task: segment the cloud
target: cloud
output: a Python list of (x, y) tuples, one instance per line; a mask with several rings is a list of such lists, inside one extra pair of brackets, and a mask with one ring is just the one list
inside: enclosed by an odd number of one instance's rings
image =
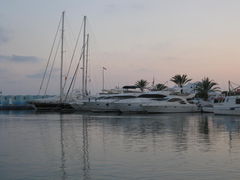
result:
[[(27, 79), (28, 78), (38, 79), (43, 78), (44, 70), (41, 70), (43, 71), (31, 74), (26, 75)], [(52, 78), (58, 77), (60, 69), (58, 68), (53, 68), (52, 74)], [(48, 78), (49, 76), (49, 69), (48, 72), (46, 74), (45, 78)]]
[(124, 11), (142, 11), (144, 8), (144, 4), (138, 0), (135, 2), (129, 3), (129, 1), (116, 1), (109, 3), (105, 5), (105, 11), (109, 13), (118, 13)]
[(134, 4), (130, 4), (130, 8), (137, 10), (143, 10), (144, 8), (144, 4), (138, 3), (132, 3)]
[(0, 45), (8, 42), (9, 40), (9, 36), (6, 30), (1, 27), (0, 28)]
[(25, 62), (31, 62), (35, 63), (41, 61), (41, 59), (37, 57), (33, 56), (26, 56), (14, 55), (10, 56), (0, 55), (0, 63), (1, 61), (16, 62), (20, 62), (18, 63)]
[(152, 73), (153, 72), (152, 69), (148, 68), (140, 68), (136, 70), (136, 72), (141, 73)]
[(163, 58), (165, 60), (170, 61), (174, 61), (181, 60), (179, 58), (171, 56), (170, 56)]
[(1, 68), (0, 69), (0, 76), (2, 79), (7, 77), (9, 77), (5, 75), (9, 72), (5, 69)]
[(34, 78), (38, 79), (43, 77), (43, 71), (42, 73), (38, 73), (30, 74), (26, 75), (27, 78)]

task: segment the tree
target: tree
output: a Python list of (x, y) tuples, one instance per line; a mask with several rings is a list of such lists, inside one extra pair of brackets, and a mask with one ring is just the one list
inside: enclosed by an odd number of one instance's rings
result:
[(209, 94), (211, 92), (219, 91), (220, 88), (215, 86), (218, 85), (217, 83), (212, 80), (211, 80), (207, 77), (208, 78), (203, 78), (201, 82), (199, 82), (196, 86), (196, 90), (197, 92), (196, 97), (203, 98), (204, 100), (208, 100)]
[(184, 85), (188, 82), (192, 80), (193, 79), (189, 79), (186, 74), (180, 75), (178, 74), (174, 76), (169, 80), (173, 82), (177, 85), (177, 86), (181, 88), (181, 92), (182, 94), (182, 89), (183, 85)]
[(183, 86), (184, 85), (188, 82), (192, 80), (193, 79), (188, 79), (186, 74), (181, 75), (177, 74), (179, 75), (175, 75), (175, 76), (171, 78), (171, 81), (175, 83), (175, 85), (176, 83), (178, 87), (182, 88)]
[(141, 88), (139, 89), (143, 92), (145, 88), (146, 88), (149, 83), (145, 80), (142, 79), (138, 81), (134, 84), (139, 88)]
[(163, 90), (167, 88), (168, 87), (163, 84), (159, 83), (157, 84), (156, 85), (156, 90), (159, 91)]

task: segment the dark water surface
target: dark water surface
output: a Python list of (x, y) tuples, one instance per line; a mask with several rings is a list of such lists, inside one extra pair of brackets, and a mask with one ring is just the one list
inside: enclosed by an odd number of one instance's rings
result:
[(211, 114), (174, 114), (152, 115), (125, 115), (93, 114), (41, 114), (22, 112), (1, 112), (0, 117), (0, 180), (46, 180), (44, 179), (57, 180), (80, 180), (128, 180), (137, 179), (156, 180), (160, 179), (167, 180), (191, 180), (195, 179), (204, 180), (214, 179), (218, 180), (235, 179), (240, 179), (240, 117), (228, 116), (215, 116)]

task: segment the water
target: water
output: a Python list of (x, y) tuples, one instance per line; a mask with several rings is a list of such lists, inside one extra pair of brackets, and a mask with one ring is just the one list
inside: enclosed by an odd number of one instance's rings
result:
[(137, 179), (156, 180), (160, 179), (167, 180), (205, 180), (214, 179), (218, 180), (233, 179), (239, 179), (240, 173), (240, 117), (228, 116), (215, 116), (211, 114), (174, 114), (152, 115), (128, 115), (98, 114), (39, 114), (32, 112), (2, 112), (0, 115), (0, 180), (42, 180), (46, 179), (55, 180), (80, 180), (128, 180)]

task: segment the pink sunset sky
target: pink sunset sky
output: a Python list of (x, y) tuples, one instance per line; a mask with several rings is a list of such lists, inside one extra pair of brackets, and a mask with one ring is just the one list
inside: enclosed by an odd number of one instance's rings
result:
[[(37, 94), (55, 33), (62, 11), (66, 10), (66, 16), (65, 70), (70, 61), (72, 50), (84, 15), (88, 17), (87, 28), (90, 35), (90, 56), (91, 92), (98, 92), (102, 87), (102, 77), (101, 72), (103, 66), (107, 68), (105, 75), (105, 87), (109, 89), (117, 86), (130, 85), (141, 79), (145, 79), (151, 82), (154, 76), (156, 82), (164, 83), (176, 74), (186, 74), (195, 81), (200, 81), (204, 76), (216, 81), (222, 89), (226, 89), (228, 80), (240, 84), (239, 74), (240, 62), (240, 1), (236, 0), (153, 0), (72, 0), (49, 0), (36, 1), (28, 0), (14, 1), (2, 0), (0, 10), (0, 90), (5, 94)], [(53, 79), (49, 88), (49, 94), (57, 94), (59, 90), (59, 62), (55, 68)], [(168, 86), (174, 85), (169, 81)]]

